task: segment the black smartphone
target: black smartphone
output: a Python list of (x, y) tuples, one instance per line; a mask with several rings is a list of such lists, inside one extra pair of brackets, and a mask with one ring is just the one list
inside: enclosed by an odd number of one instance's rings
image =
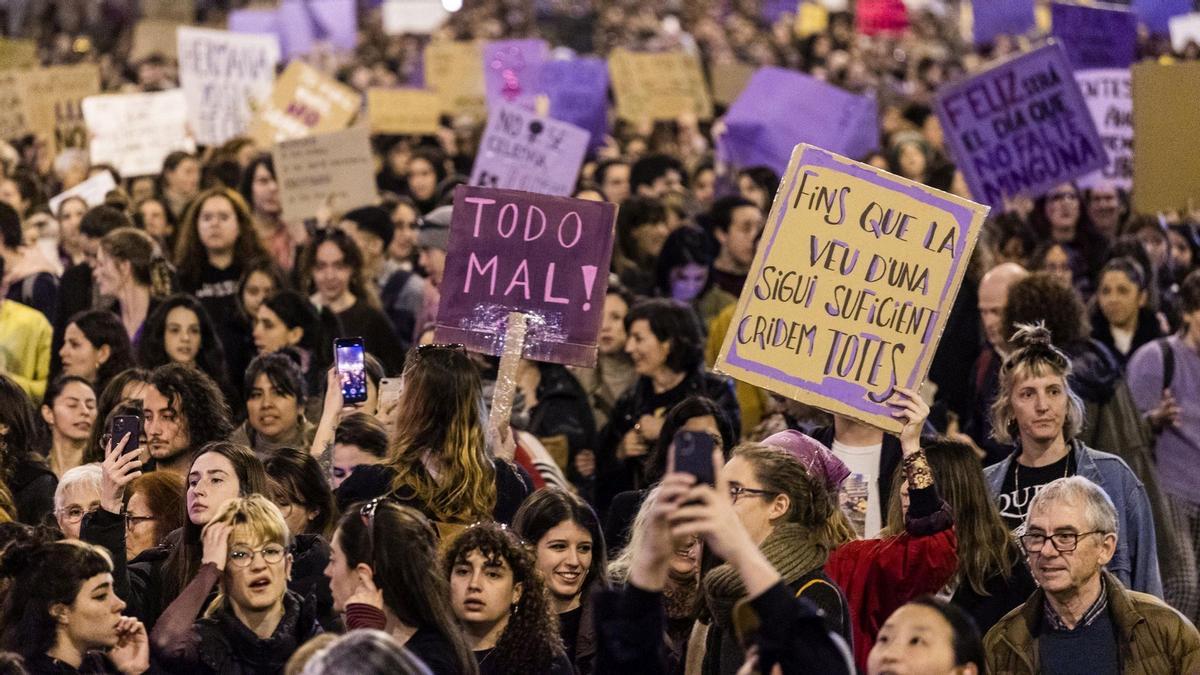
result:
[(365, 368), (365, 353), (363, 339), (359, 337), (334, 339), (335, 362), (340, 384), (344, 404), (353, 404), (365, 402), (367, 398), (367, 378)]
[(715, 440), (709, 433), (681, 430), (674, 436), (672, 447), (674, 471), (688, 473), (696, 477), (697, 483), (706, 483), (710, 485), (715, 485), (715, 477), (712, 459), (712, 453), (715, 447)]
[(123, 454), (139, 451), (142, 422), (141, 417), (136, 415), (118, 415), (112, 418), (110, 432), (110, 440), (114, 448), (128, 432), (130, 437), (124, 449)]

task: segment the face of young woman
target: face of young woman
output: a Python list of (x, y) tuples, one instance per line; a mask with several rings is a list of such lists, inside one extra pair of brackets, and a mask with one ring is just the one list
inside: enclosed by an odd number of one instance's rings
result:
[(70, 441), (86, 441), (90, 436), (96, 416), (96, 396), (91, 386), (73, 380), (65, 386), (51, 406), (43, 404), (42, 409), (43, 418), (53, 431), (53, 433)]
[[(287, 583), (291, 562), (282, 543), (264, 541), (245, 526), (236, 526), (229, 538), (229, 559), (225, 568), (223, 584), (225, 592), (235, 606), (250, 612), (259, 612), (270, 609), (282, 601), (287, 589)], [(248, 563), (244, 568), (237, 562), (239, 558)], [(269, 556), (275, 562), (267, 562)]]
[(1160, 230), (1144, 227), (1138, 231), (1136, 236), (1148, 255), (1155, 269), (1159, 269), (1168, 263), (1169, 257), (1169, 245), (1165, 234)]
[(506, 622), (512, 607), (520, 600), (522, 585), (514, 583), (513, 571), (503, 557), (491, 562), (475, 549), (452, 567), (450, 578), (452, 608), (459, 620), (465, 623), (492, 626), (500, 622)]
[(114, 646), (118, 643), (117, 626), (126, 605), (116, 594), (111, 573), (102, 573), (85, 580), (73, 602), (68, 606), (55, 605), (52, 609), (62, 612), (60, 619), (60, 630), (64, 630), (71, 642), (89, 649), (101, 649)]
[(129, 281), (128, 263), (123, 264), (117, 259), (109, 255), (102, 246), (97, 249), (96, 263), (93, 269), (93, 278), (100, 293), (104, 295), (116, 295)]
[(187, 480), (187, 488), (186, 499), (189, 518), (193, 524), (202, 526), (208, 523), (224, 501), (238, 497), (240, 493), (240, 483), (233, 465), (225, 456), (212, 452), (207, 452), (197, 457), (192, 463)]
[(206, 200), (201, 207), (198, 216), (197, 228), (199, 238), (204, 247), (211, 253), (226, 253), (232, 251), (236, 244), (239, 232), (236, 212), (231, 202), (223, 196), (213, 196)]
[(266, 273), (260, 271), (250, 272), (243, 287), (241, 299), (244, 308), (248, 316), (254, 317), (263, 301), (278, 291), (272, 278)]
[(1074, 239), (1081, 210), (1079, 195), (1075, 187), (1070, 184), (1062, 184), (1051, 190), (1046, 197), (1044, 211), (1050, 226), (1052, 239), (1060, 243), (1069, 243)]
[(1191, 248), (1186, 239), (1181, 235), (1174, 231), (1168, 231), (1168, 238), (1170, 246), (1170, 258), (1174, 269), (1185, 273), (1192, 268), (1194, 262), (1194, 256)]
[(1102, 275), (1097, 293), (1098, 302), (1102, 313), (1112, 326), (1128, 329), (1136, 323), (1138, 311), (1147, 302), (1147, 293), (1139, 288), (1128, 275), (1121, 271), (1111, 270)]
[(164, 206), (159, 202), (153, 200), (142, 203), (139, 210), (146, 233), (158, 239), (163, 239), (172, 235), (172, 228), (168, 221)]
[(1042, 270), (1050, 274), (1056, 281), (1069, 288), (1073, 287), (1074, 280), (1069, 255), (1063, 247), (1055, 245), (1047, 253), (1043, 261)]
[(634, 241), (641, 255), (645, 257), (656, 257), (660, 254), (666, 240), (670, 233), (670, 229), (666, 221), (645, 223), (635, 228), (632, 233)]
[(890, 673), (897, 675), (946, 675), (967, 672), (956, 668), (953, 641), (953, 628), (934, 608), (911, 604), (901, 607), (892, 614), (879, 632), (876, 642), (868, 656), (868, 674), (874, 675)]
[(107, 359), (107, 350), (97, 349), (75, 323), (70, 323), (66, 329), (64, 335), (64, 343), (59, 353), (62, 363), (62, 374), (79, 376), (90, 381), (94, 381), (100, 367)]
[(324, 570), (324, 575), (328, 578), (333, 601), (334, 610), (338, 612), (344, 612), (346, 601), (353, 593), (358, 583), (358, 572), (349, 566), (341, 541), (342, 535), (340, 527), (332, 539), (330, 557), (327, 565)]
[(323, 302), (331, 303), (344, 295), (348, 289), (353, 271), (347, 263), (341, 248), (331, 241), (326, 241), (319, 246), (316, 252), (313, 274), (316, 289)]
[(393, 236), (387, 252), (389, 257), (395, 260), (404, 260), (410, 258), (415, 251), (418, 231), (416, 224), (418, 215), (412, 207), (405, 203), (398, 203), (392, 214), (392, 219), (395, 228)]
[(601, 327), (597, 342), (600, 353), (606, 355), (616, 354), (624, 348), (627, 338), (624, 321), (629, 309), (628, 304), (620, 295), (608, 294), (605, 299)]
[(199, 162), (193, 158), (183, 159), (172, 171), (166, 173), (166, 183), (170, 190), (181, 195), (194, 195), (199, 191), (200, 171)]
[(434, 196), (437, 185), (437, 175), (433, 166), (425, 158), (417, 158), (408, 162), (408, 185), (413, 198), (419, 201), (429, 200)]
[(193, 310), (186, 307), (180, 306), (172, 309), (167, 313), (164, 331), (164, 349), (171, 362), (189, 365), (194, 365), (196, 357), (202, 345), (201, 331), (199, 318)]
[(271, 353), (287, 346), (298, 344), (303, 335), (303, 330), (298, 328), (289, 328), (272, 309), (264, 304), (259, 306), (256, 315), (252, 334), (254, 342), (259, 354)]
[(249, 423), (252, 428), (269, 439), (277, 439), (296, 428), (299, 423), (300, 408), (296, 397), (282, 392), (275, 387), (266, 374), (262, 373), (258, 375), (247, 395), (246, 403)]
[(255, 210), (270, 215), (278, 215), (281, 211), (278, 184), (275, 178), (265, 164), (260, 164), (256, 167), (252, 183), (252, 194)]
[(632, 358), (635, 370), (639, 375), (650, 376), (658, 372), (661, 368), (665, 368), (667, 359), (670, 353), (670, 340), (664, 341), (658, 339), (651, 329), (648, 320), (640, 319), (633, 322), (630, 327), (626, 344), (626, 351)]
[(60, 206), (59, 219), (62, 240), (66, 243), (73, 243), (79, 235), (79, 225), (87, 209), (86, 203), (78, 199), (70, 199)]
[(544, 578), (551, 593), (560, 600), (574, 599), (579, 596), (593, 562), (593, 542), (591, 534), (577, 523), (567, 519), (546, 532), (537, 543), (537, 565)]

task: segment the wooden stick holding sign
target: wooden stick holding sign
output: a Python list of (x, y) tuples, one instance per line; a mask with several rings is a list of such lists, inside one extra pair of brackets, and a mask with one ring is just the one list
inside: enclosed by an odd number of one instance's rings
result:
[(507, 317), (507, 324), (492, 402), (488, 429), (493, 430), (505, 429), (509, 424), (516, 387), (516, 378), (520, 360), (524, 350), (528, 324), (527, 315), (521, 312), (510, 312)]

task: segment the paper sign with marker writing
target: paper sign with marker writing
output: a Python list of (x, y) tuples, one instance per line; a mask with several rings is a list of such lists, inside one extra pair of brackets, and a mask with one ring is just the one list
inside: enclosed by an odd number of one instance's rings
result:
[(93, 63), (35, 69), (21, 73), (23, 103), (25, 120), (28, 131), (49, 142), (56, 153), (67, 147), (87, 148), (87, 131), (82, 114), (81, 103), (83, 99), (101, 92), (99, 67)]
[(710, 119), (713, 113), (712, 105), (698, 57), (681, 51), (667, 52), (635, 52), (617, 47), (609, 56), (610, 75), (616, 100), (616, 112), (620, 118), (635, 122), (643, 120), (673, 120), (683, 115), (691, 114), (700, 119)]
[(1020, 195), (1036, 196), (1061, 183), (1070, 181), (1107, 165), (1107, 159), (1097, 131), (1062, 46), (1053, 41), (1043, 47), (997, 63), (968, 80), (941, 89), (934, 104), (956, 164), (963, 173), (974, 199), (993, 206), (1001, 206), (1005, 198)]
[(1051, 5), (1052, 33), (1063, 45), (1073, 66), (1077, 69), (1126, 68), (1136, 59), (1137, 16), (1125, 9), (1108, 6), (1102, 7), (1056, 2)]
[(92, 164), (111, 164), (123, 176), (133, 177), (160, 174), (167, 154), (179, 150), (193, 152), (196, 146), (187, 134), (186, 101), (182, 89), (173, 89), (168, 91), (94, 96), (82, 100), (82, 110), (90, 135), (89, 150)]
[(404, 89), (372, 88), (367, 91), (367, 110), (371, 131), (378, 134), (425, 135), (436, 134), (439, 128), (440, 106), (438, 97), (431, 91), (416, 89)]
[(1133, 117), (1133, 94), (1132, 77), (1129, 68), (1078, 70), (1075, 76), (1101, 138), (1109, 162), (1104, 168), (1081, 177), (1078, 181), (1081, 187), (1089, 188), (1101, 184), (1111, 184), (1129, 190), (1133, 182), (1133, 146), (1134, 140)]
[(275, 79), (275, 69), (281, 55), (277, 39), (274, 35), (246, 35), (225, 31), (187, 27), (181, 27), (178, 32), (179, 70), (180, 83), (186, 97), (189, 124), (197, 142), (206, 145), (219, 145), (232, 138), (244, 134), (252, 121), (255, 108), (261, 107), (271, 94)]
[(1200, 129), (1200, 106), (1195, 105), (1200, 98), (1200, 62), (1188, 61), (1171, 64), (1144, 62), (1133, 65), (1133, 125), (1137, 148), (1134, 154), (1133, 205), (1135, 212), (1150, 214), (1195, 208), (1200, 194), (1200, 154), (1196, 147), (1196, 129)]
[(541, 91), (540, 87), (542, 67), (549, 56), (549, 46), (544, 40), (506, 40), (489, 42), (483, 49), (482, 60), (487, 104), (490, 110), (500, 103), (516, 104), (533, 111), (536, 97)]
[(374, 168), (368, 130), (360, 125), (351, 129), (281, 142), (272, 151), (279, 184), (284, 219), (293, 222), (315, 217), (322, 205), (327, 204), (336, 212), (343, 212), (375, 203), (377, 197), (375, 189)]
[(798, 145), (794, 151), (774, 203), (743, 292), (716, 364), (716, 370), (758, 387), (897, 433), (902, 426), (886, 403), (897, 385), (918, 390), (928, 371), (988, 208), (809, 145)]
[(461, 186), (456, 189), (451, 228), (435, 334), (437, 342), (465, 344), (470, 350), (499, 356), (509, 312), (522, 312), (529, 317), (524, 352), (525, 358), (588, 367), (595, 366), (597, 337), (606, 293), (617, 205), (506, 190)]
[(480, 120), (487, 115), (485, 100), (482, 58), (483, 45), (479, 42), (435, 40), (427, 45), (424, 51), (424, 84), (437, 93), (441, 103), (443, 113), (453, 115), (471, 115)]
[(588, 145), (589, 133), (565, 122), (538, 116), (516, 105), (500, 104), (492, 109), (476, 158), (470, 180), (470, 185), (521, 190), (549, 195), (566, 196), (572, 193)]
[(361, 97), (355, 90), (328, 77), (302, 61), (292, 61), (275, 83), (271, 97), (256, 116), (248, 133), (259, 145), (269, 146), (282, 141), (344, 129), (349, 125), (361, 106)]
[(177, 58), (177, 45), (176, 32), (183, 25), (178, 22), (159, 19), (143, 19), (134, 26), (133, 39), (130, 55), (130, 60), (134, 62), (144, 59), (153, 55), (157, 55), (170, 59)]

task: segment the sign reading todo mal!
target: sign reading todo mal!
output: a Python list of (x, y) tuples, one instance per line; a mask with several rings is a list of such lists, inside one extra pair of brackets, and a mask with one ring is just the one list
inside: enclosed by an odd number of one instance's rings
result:
[(936, 100), (936, 110), (958, 168), (962, 170), (974, 198), (992, 206), (1001, 206), (1004, 198), (1019, 195), (1037, 196), (1059, 184), (1107, 166), (1107, 159), (1096, 128), (1076, 81), (1062, 45), (1052, 42), (1043, 47), (996, 64), (968, 80), (942, 89)]
[(529, 316), (523, 355), (529, 359), (590, 367), (595, 364), (597, 339), (606, 291), (616, 213), (616, 205), (509, 190), (461, 186), (456, 189), (450, 235), (435, 333), (438, 342), (462, 343), (471, 350), (500, 356), (509, 312), (521, 312)]
[(802, 143), (794, 149), (717, 364), (717, 370), (776, 393), (895, 432), (902, 428), (886, 402), (897, 385), (916, 389), (926, 375), (988, 208)]

